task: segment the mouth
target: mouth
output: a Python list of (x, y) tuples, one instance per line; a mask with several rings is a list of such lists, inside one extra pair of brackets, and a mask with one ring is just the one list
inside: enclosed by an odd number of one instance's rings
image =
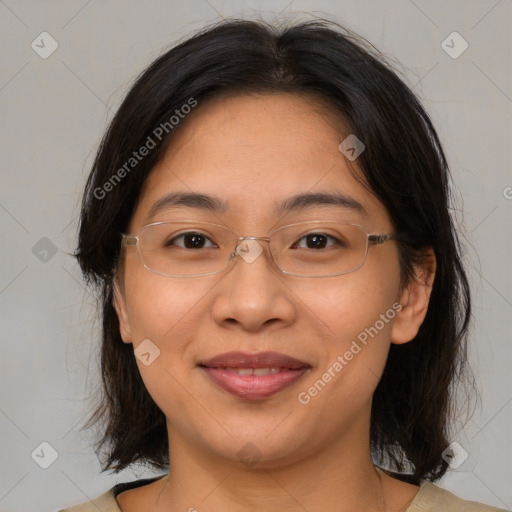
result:
[(312, 368), (308, 363), (276, 352), (263, 352), (255, 354), (249, 354), (241, 352), (232, 352), (219, 355), (209, 360), (197, 364), (210, 378), (217, 386), (237, 397), (244, 400), (263, 400), (291, 386)]

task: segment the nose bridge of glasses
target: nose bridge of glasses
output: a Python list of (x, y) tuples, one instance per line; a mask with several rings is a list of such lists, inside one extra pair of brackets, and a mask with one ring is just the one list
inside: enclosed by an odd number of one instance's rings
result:
[(237, 240), (237, 245), (234, 251), (239, 256), (247, 263), (252, 263), (264, 252), (264, 248), (259, 242), (261, 241), (270, 242), (270, 238), (266, 237), (246, 236), (239, 236)]

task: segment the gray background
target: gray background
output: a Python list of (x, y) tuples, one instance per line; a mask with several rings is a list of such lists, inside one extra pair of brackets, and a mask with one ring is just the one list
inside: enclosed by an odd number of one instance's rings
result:
[[(372, 1), (251, 1), (189, 0), (185, 2), (93, 0), (53, 1), (0, 0), (0, 39), (2, 62), (0, 73), (1, 156), (0, 221), (2, 232), (0, 283), (1, 346), (0, 427), (0, 511), (51, 511), (93, 498), (118, 482), (153, 475), (143, 468), (115, 475), (99, 474), (99, 463), (91, 446), (92, 432), (79, 432), (98, 387), (97, 359), (99, 322), (95, 321), (94, 298), (84, 289), (76, 263), (65, 253), (74, 250), (79, 196), (100, 137), (133, 78), (171, 43), (214, 20), (233, 15), (305, 18), (309, 12), (343, 22), (401, 63), (405, 78), (422, 99), (433, 118), (448, 155), (457, 187), (458, 218), (464, 223), (475, 309), (470, 353), (481, 392), (481, 401), (472, 419), (454, 437), (470, 455), (456, 471), (451, 471), (439, 484), (464, 497), (506, 508), (512, 507), (511, 433), (512, 399), (511, 372), (512, 273), (510, 263), (511, 248), (512, 177), (510, 167), (512, 85), (511, 0), (449, 1), (402, 0)], [(49, 32), (60, 46), (48, 59), (41, 58), (30, 46), (43, 30)], [(30, 455), (45, 440), (58, 452), (58, 458), (47, 470), (40, 467)], [(440, 45), (455, 30), (470, 44), (458, 58), (451, 58)]]

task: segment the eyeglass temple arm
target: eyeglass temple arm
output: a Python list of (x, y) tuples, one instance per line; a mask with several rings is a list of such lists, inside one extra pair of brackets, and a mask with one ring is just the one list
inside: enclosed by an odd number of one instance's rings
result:
[(375, 244), (375, 245), (379, 245), (384, 243), (389, 240), (396, 239), (396, 236), (392, 234), (388, 233), (389, 234), (376, 234), (368, 235), (368, 241)]
[(124, 247), (129, 246), (133, 246), (137, 245), (137, 242), (138, 240), (136, 236), (126, 235), (127, 234), (122, 234), (122, 246)]

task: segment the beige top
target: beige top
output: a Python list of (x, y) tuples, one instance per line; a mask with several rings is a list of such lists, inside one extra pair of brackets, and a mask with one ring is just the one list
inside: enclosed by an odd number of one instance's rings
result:
[[(506, 512), (505, 510), (462, 499), (447, 491), (427, 481), (423, 481), (420, 486), (418, 491), (413, 500), (405, 512)], [(59, 511), (60, 512), (122, 512), (117, 503), (116, 496), (126, 490), (148, 484), (162, 477), (156, 477), (117, 485), (95, 499), (94, 500)]]

